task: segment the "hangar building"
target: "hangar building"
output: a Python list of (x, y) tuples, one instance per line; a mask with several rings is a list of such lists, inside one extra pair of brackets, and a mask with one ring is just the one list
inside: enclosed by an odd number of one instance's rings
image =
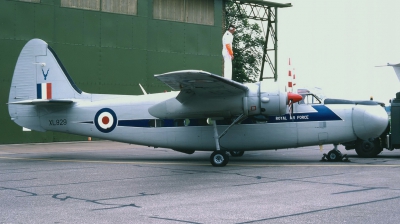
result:
[(86, 137), (53, 132), (27, 132), (10, 120), (6, 104), (8, 100), (10, 85), (16, 62), (21, 49), (30, 39), (39, 38), (47, 42), (55, 51), (70, 75), (79, 88), (88, 93), (121, 94), (137, 95), (142, 93), (138, 84), (142, 85), (149, 94), (170, 89), (152, 77), (153, 75), (181, 69), (199, 69), (222, 75), (221, 39), (223, 32), (223, 0), (0, 0), (0, 78), (0, 120), (1, 125), (0, 144), (17, 143), (86, 140)]

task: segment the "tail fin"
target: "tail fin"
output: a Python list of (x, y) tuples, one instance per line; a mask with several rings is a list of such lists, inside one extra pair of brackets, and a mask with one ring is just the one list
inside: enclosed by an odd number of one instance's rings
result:
[(398, 64), (391, 64), (389, 63), (386, 65), (391, 66), (393, 67), (395, 72), (397, 76), (399, 81), (400, 81), (400, 63)]
[(397, 77), (400, 82), (400, 63), (396, 64), (393, 64), (387, 63), (387, 65), (377, 66), (375, 67), (380, 67), (389, 66), (393, 67)]
[(54, 52), (44, 40), (36, 39), (32, 39), (24, 46), (18, 58), (14, 72), (11, 85), (8, 103), (9, 114), (14, 121), (21, 126), (40, 131), (45, 131), (40, 127), (39, 120), (32, 117), (37, 117), (39, 113), (37, 105), (49, 104), (69, 104), (73, 103), (74, 99), (81, 98), (82, 91), (78, 88), (72, 80)]

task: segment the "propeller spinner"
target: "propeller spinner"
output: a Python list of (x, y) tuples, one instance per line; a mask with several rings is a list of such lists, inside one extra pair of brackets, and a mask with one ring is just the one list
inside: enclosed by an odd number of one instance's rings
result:
[(300, 95), (295, 93), (289, 92), (287, 94), (288, 97), (287, 104), (288, 105), (301, 101), (304, 98)]

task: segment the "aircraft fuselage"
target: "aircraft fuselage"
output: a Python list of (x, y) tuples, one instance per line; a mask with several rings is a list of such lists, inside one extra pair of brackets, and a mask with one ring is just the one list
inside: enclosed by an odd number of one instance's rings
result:
[[(151, 106), (166, 99), (174, 97), (177, 93), (162, 93), (157, 94), (138, 96), (105, 95), (89, 94), (87, 99), (79, 101), (73, 106), (61, 110), (59, 105), (52, 111), (49, 106), (44, 107), (36, 106), (40, 125), (45, 130), (71, 133), (136, 144), (158, 147), (163, 147), (181, 150), (212, 151), (216, 150), (213, 135), (213, 126), (207, 123), (207, 119), (158, 119), (150, 115), (147, 111)], [(227, 134), (220, 139), (221, 148), (225, 150), (259, 150), (289, 148), (333, 143), (337, 144), (358, 139), (353, 127), (353, 120), (352, 116), (354, 104), (311, 105), (299, 104), (294, 108), (303, 112), (294, 113), (291, 118), (288, 114), (281, 116), (270, 116), (267, 121), (259, 121), (255, 119), (248, 119), (239, 124), (232, 127)], [(96, 114), (103, 109), (108, 110), (115, 114), (116, 119), (111, 121), (103, 129)], [(228, 127), (229, 121), (217, 120), (218, 132), (222, 132)]]

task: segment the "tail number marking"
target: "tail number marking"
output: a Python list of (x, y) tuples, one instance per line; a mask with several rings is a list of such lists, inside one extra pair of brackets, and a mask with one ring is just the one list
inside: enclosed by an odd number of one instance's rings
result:
[(50, 121), (49, 119), (49, 125), (52, 126), (63, 125), (67, 125), (67, 119), (54, 119), (56, 120), (51, 119)]

